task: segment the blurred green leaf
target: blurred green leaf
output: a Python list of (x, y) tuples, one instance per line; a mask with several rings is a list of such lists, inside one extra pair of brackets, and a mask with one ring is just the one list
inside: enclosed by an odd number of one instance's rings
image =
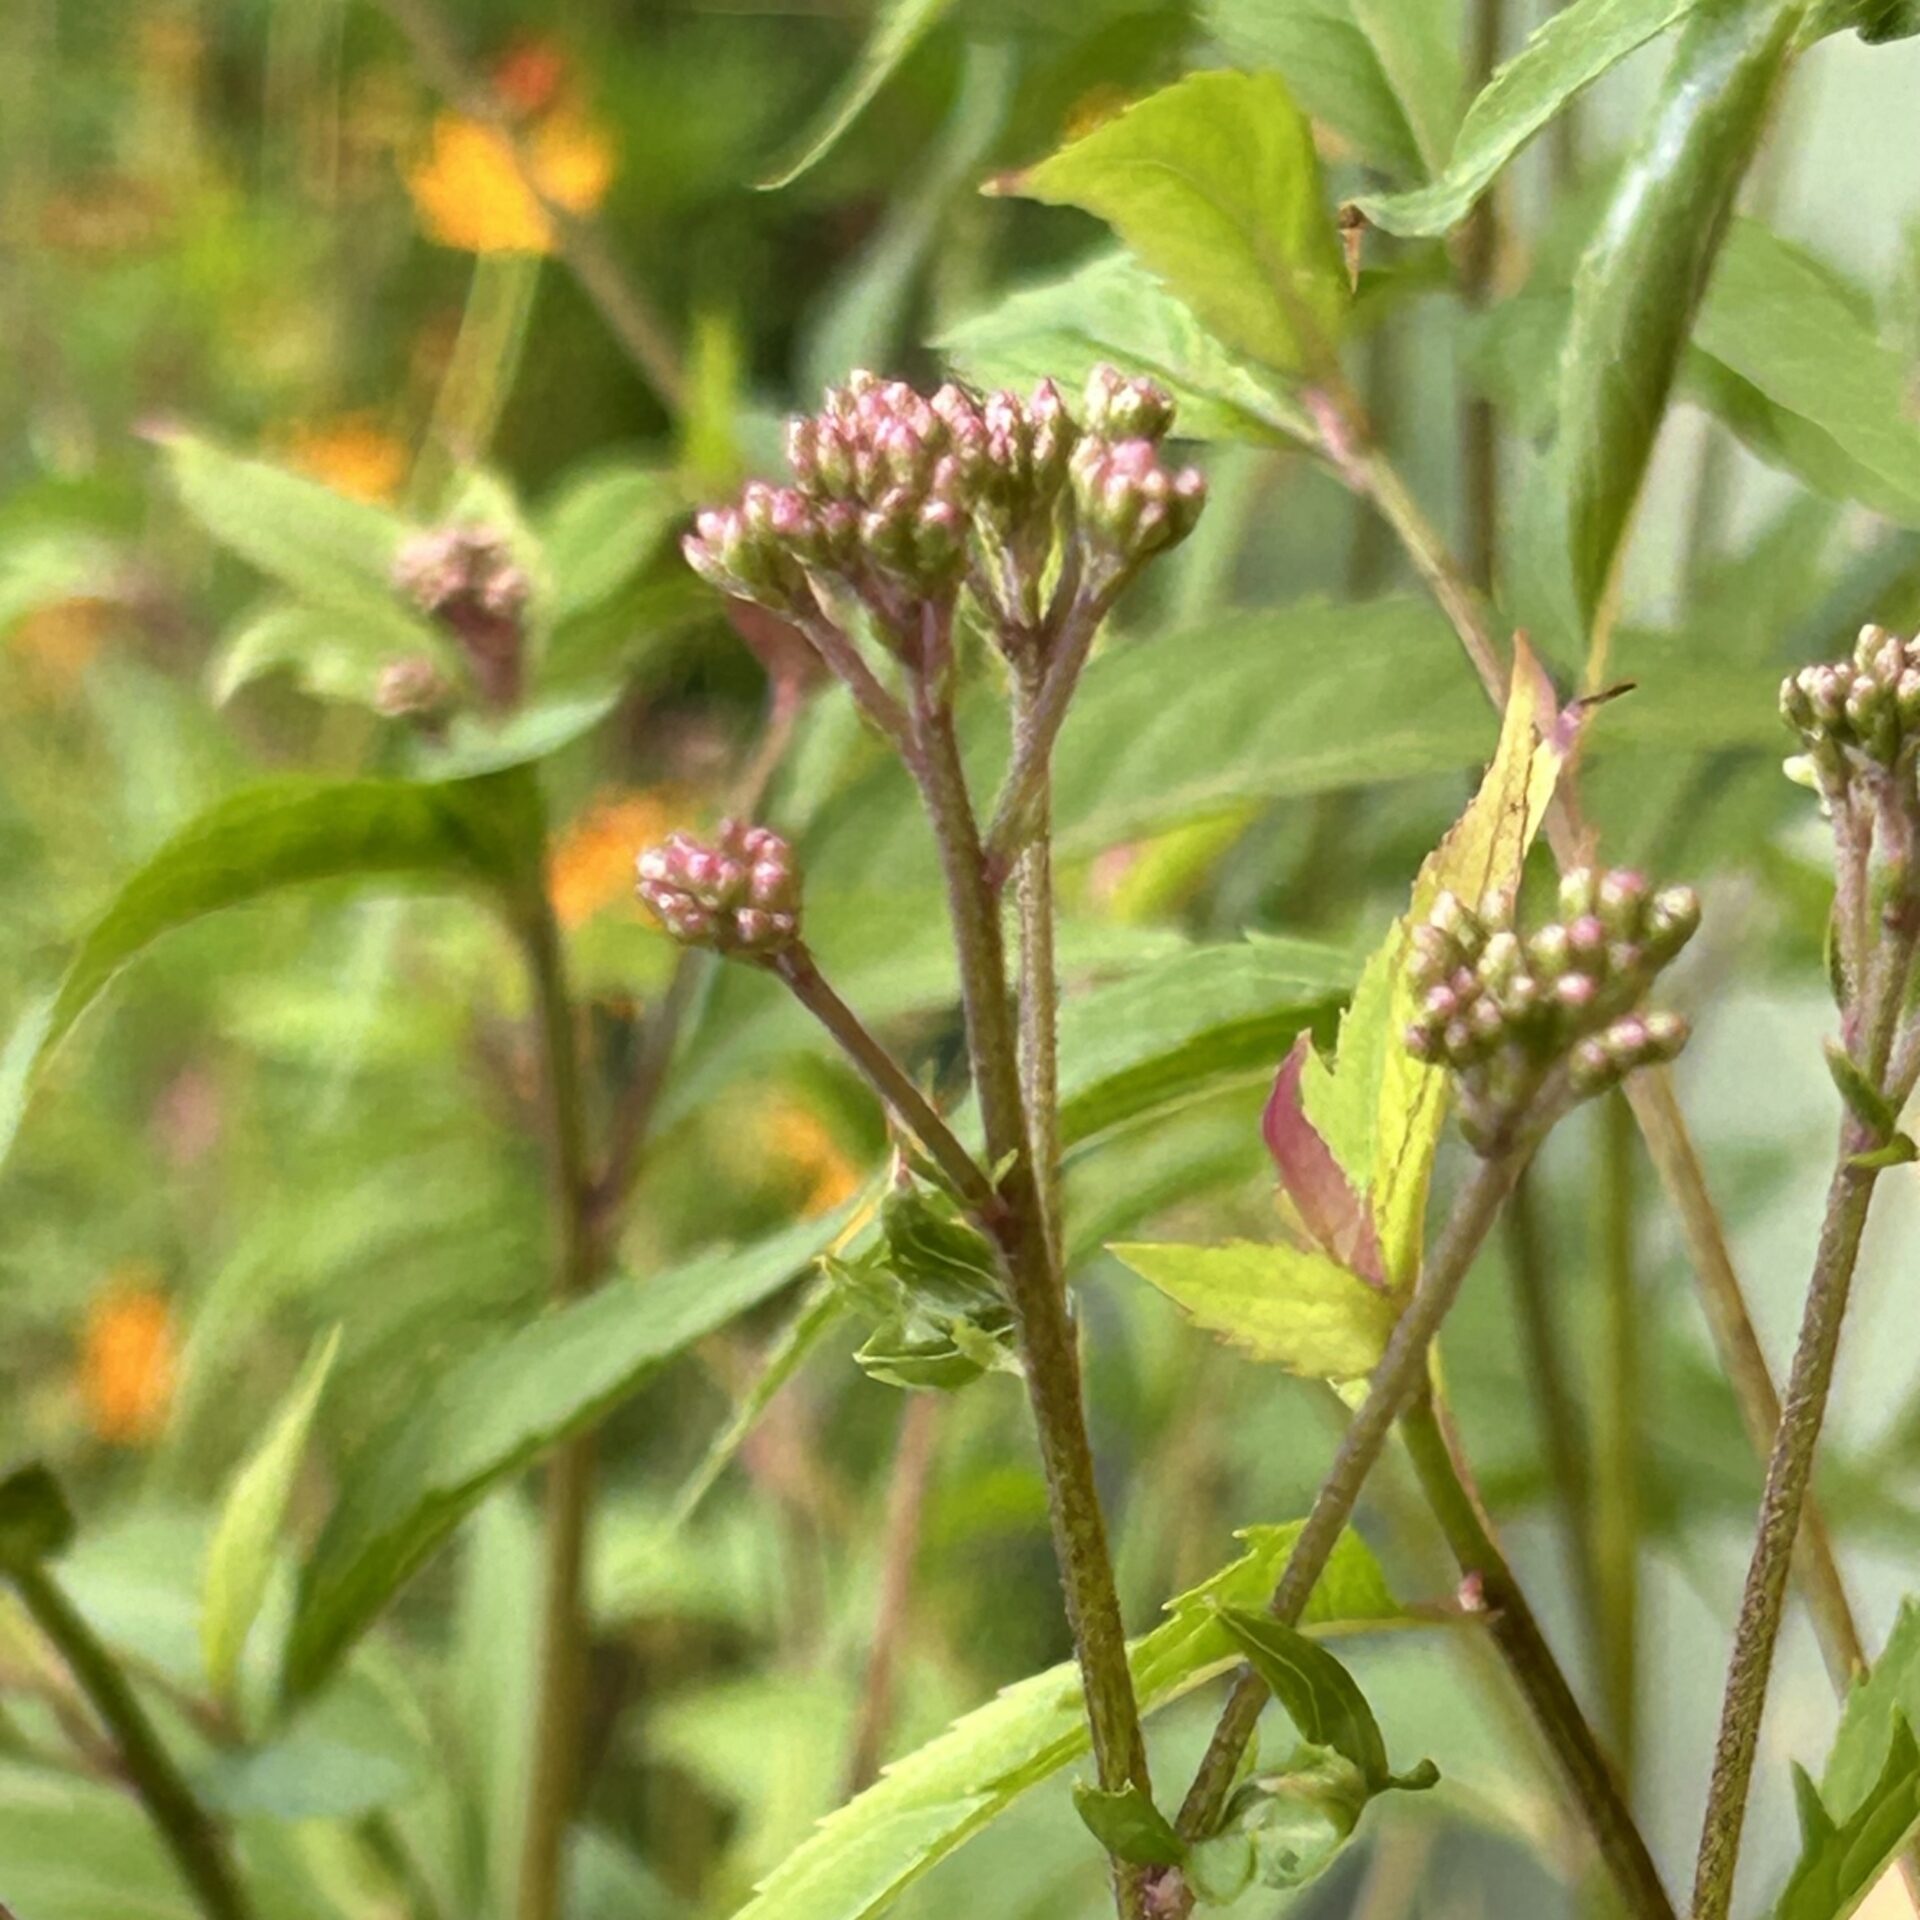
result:
[(1370, 44), (1407, 117), (1417, 143), (1424, 171), (1436, 171), (1445, 162), (1461, 121), (1464, 70), (1461, 56), (1462, 8), (1445, 0), (1351, 0), (1354, 17)]
[[(299, 689), (317, 698), (372, 706), (382, 669), (399, 655), (388, 630), (321, 608), (276, 600), (249, 613), (230, 631), (208, 665), (208, 688), (214, 703), (224, 705), (245, 687), (271, 673), (288, 669)], [(414, 652), (441, 658), (445, 649), (423, 631)]]
[(687, 502), (679, 479), (669, 470), (630, 463), (598, 465), (570, 475), (537, 517), (537, 531), (549, 582), (544, 618), (555, 628), (604, 602), (628, 583), (658, 553), (669, 531), (685, 515)]
[(1342, 1381), (1364, 1377), (1377, 1364), (1397, 1315), (1389, 1298), (1322, 1252), (1283, 1244), (1232, 1243), (1218, 1246), (1118, 1243), (1108, 1250), (1175, 1302), (1199, 1325), (1256, 1358), (1306, 1377)]
[(1883, 1766), (1857, 1806), (1836, 1821), (1805, 1774), (1796, 1767), (1795, 1782), (1802, 1827), (1802, 1851), (1773, 1914), (1773, 1920), (1849, 1920), (1920, 1827), (1920, 1750), (1903, 1712), (1896, 1708), (1891, 1717)]
[(1395, 179), (1418, 179), (1426, 170), (1416, 132), (1376, 47), (1357, 17), (1352, 0), (1205, 0), (1201, 18), (1233, 65), (1248, 69), (1271, 68), (1281, 73), (1302, 109), (1353, 146), (1359, 157)]
[(201, 1625), (202, 1646), (208, 1682), (218, 1698), (231, 1699), (245, 1643), (261, 1605), (310, 1429), (340, 1344), (337, 1328), (312, 1353), (258, 1447), (236, 1475), (228, 1491), (207, 1557)]
[(0, 1059), (0, 1158), (5, 1155), (43, 1066), (75, 1023), (121, 969), (161, 936), (203, 916), (294, 886), (335, 878), (380, 879), (476, 889), (503, 897), (540, 883), (541, 833), (537, 790), (520, 777), (498, 776), (439, 785), (377, 780), (341, 782), (291, 778), (256, 786), (212, 808), (162, 847), (125, 885), (80, 943), (55, 995), (25, 1016)]
[(1695, 0), (1576, 0), (1553, 13), (1514, 57), (1501, 66), (1467, 110), (1442, 171), (1431, 184), (1407, 192), (1363, 197), (1356, 203), (1371, 222), (1391, 234), (1434, 237), (1456, 227), (1507, 163), (1583, 90), (1629, 54), (1681, 18)]
[(852, 68), (791, 147), (774, 160), (759, 185), (763, 190), (775, 190), (791, 184), (828, 154), (898, 68), (948, 12), (953, 0), (879, 0), (865, 44)]
[(1297, 372), (1326, 363), (1349, 306), (1346, 272), (1327, 207), (1310, 128), (1277, 74), (1197, 73), (1135, 104), (1039, 164), (999, 182), (995, 190), (1084, 209), (1103, 220), (1227, 346), (1278, 372)]
[[(988, 1825), (1023, 1793), (1087, 1752), (1088, 1741), (1078, 1671), (1070, 1663), (1012, 1686), (920, 1751), (894, 1763), (879, 1783), (831, 1816), (767, 1880), (734, 1920), (867, 1920), (883, 1911), (900, 1892)], [(1170, 1621), (1131, 1644), (1134, 1684), (1144, 1711), (1163, 1706), (1238, 1658), (1216, 1607), (1264, 1604), (1298, 1536), (1298, 1526), (1251, 1530), (1251, 1551), (1202, 1586), (1169, 1603)], [(1370, 1551), (1351, 1533), (1341, 1539), (1308, 1603), (1302, 1626), (1351, 1631), (1402, 1620)]]
[(1061, 1127), (1068, 1145), (1083, 1143), (1147, 1112), (1163, 1111), (1235, 1074), (1268, 1073), (1302, 1030), (1329, 1024), (1353, 977), (1353, 960), (1341, 951), (1301, 941), (1261, 940), (1181, 952), (1064, 1000), (1060, 1019)]
[(1051, 377), (1068, 386), (1082, 384), (1093, 367), (1105, 362), (1158, 381), (1179, 406), (1175, 431), (1183, 437), (1281, 444), (1310, 437), (1310, 424), (1277, 384), (1228, 350), (1129, 253), (1113, 252), (1100, 254), (1063, 279), (1018, 290), (984, 311), (945, 330), (936, 343), (964, 376), (979, 386), (1023, 385)]
[(0, 1762), (0, 1896), (25, 1920), (197, 1920), (200, 1910), (136, 1801), (120, 1787)]
[(92, 532), (79, 528), (56, 530), (33, 528), (0, 538), (0, 639), (26, 615), (78, 596), (102, 595), (111, 586), (116, 568), (113, 549)]
[(1590, 625), (1609, 590), (1676, 373), (1725, 232), (1733, 198), (1755, 150), (1804, 12), (1803, 0), (1698, 0), (1597, 233), (1580, 262), (1560, 381), (1560, 457), (1567, 485), (1568, 553), (1580, 613)]
[(1086, 1782), (1076, 1782), (1073, 1789), (1074, 1805), (1084, 1825), (1112, 1858), (1140, 1865), (1175, 1866), (1184, 1858), (1186, 1849), (1175, 1829), (1146, 1792), (1134, 1785), (1118, 1791), (1103, 1790)]
[(558, 1443), (590, 1429), (684, 1348), (771, 1297), (822, 1251), (846, 1222), (843, 1214), (800, 1223), (748, 1247), (707, 1253), (653, 1279), (617, 1279), (588, 1298), (546, 1315), (422, 1385), (420, 1400), (350, 1463), (337, 1504), (303, 1569), (297, 1607), (285, 1654), (284, 1687), (291, 1699), (312, 1694), (398, 1590), (489, 1491)]

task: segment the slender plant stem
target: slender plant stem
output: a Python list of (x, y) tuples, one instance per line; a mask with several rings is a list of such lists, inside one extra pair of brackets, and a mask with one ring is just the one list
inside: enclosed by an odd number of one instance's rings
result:
[(1596, 1224), (1601, 1266), (1604, 1331), (1600, 1344), (1601, 1380), (1595, 1403), (1593, 1530), (1602, 1662), (1612, 1747), (1623, 1782), (1634, 1776), (1639, 1608), (1638, 1564), (1641, 1529), (1641, 1334), (1635, 1263), (1634, 1120), (1624, 1098), (1617, 1090), (1603, 1102), (1598, 1116), (1603, 1141)]
[[(1402, 1411), (1424, 1387), (1430, 1348), (1513, 1184), (1544, 1132), (1544, 1123), (1507, 1154), (1478, 1162), (1461, 1190), (1373, 1374), (1368, 1394), (1349, 1424), (1273, 1596), (1271, 1613), (1286, 1624), (1296, 1624)], [(1236, 1683), (1182, 1808), (1178, 1828), (1189, 1841), (1204, 1838), (1216, 1828), (1241, 1760), (1269, 1694), (1263, 1680), (1249, 1667)]]
[(467, 117), (480, 123), (506, 145), (518, 174), (552, 228), (559, 251), (620, 346), (671, 413), (680, 414), (686, 403), (686, 380), (678, 349), (644, 289), (634, 280), (609, 247), (602, 227), (590, 216), (573, 211), (552, 199), (517, 129), (489, 87), (471, 72), (449, 27), (432, 0), (378, 0), (382, 8), (409, 43), (429, 83)]
[[(562, 1907), (567, 1838), (578, 1794), (588, 1641), (582, 1588), (596, 1456), (590, 1433), (561, 1446), (548, 1465), (545, 1492), (546, 1518), (533, 1737), (518, 1882), (517, 1920), (558, 1920)], [(577, 1039), (560, 932), (544, 890), (530, 906), (523, 936), (539, 1021), (559, 1241), (553, 1292), (562, 1302), (577, 1298), (593, 1286), (600, 1260)]]
[(1629, 1914), (1653, 1920), (1673, 1920), (1673, 1909), (1614, 1772), (1552, 1652), (1511, 1567), (1499, 1547), (1429, 1393), (1419, 1393), (1401, 1416), (1401, 1432), (1420, 1483), (1464, 1576), (1477, 1580), (1492, 1636), (1562, 1772), (1570, 1798), (1612, 1874)]
[(1601, 1641), (1596, 1600), (1599, 1582), (1594, 1566), (1589, 1475), (1582, 1447), (1578, 1405), (1568, 1385), (1565, 1359), (1535, 1200), (1536, 1173), (1529, 1171), (1516, 1184), (1504, 1217), (1504, 1235), (1529, 1388), (1533, 1396), (1541, 1444), (1556, 1494), (1570, 1586), (1577, 1596), (1596, 1655)]
[(38, 1563), (24, 1562), (7, 1569), (27, 1612), (59, 1654), (112, 1737), (130, 1783), (208, 1920), (248, 1920), (251, 1913), (221, 1834), (169, 1754), (118, 1665), (49, 1572)]
[(914, 1566), (921, 1539), (926, 1495), (934, 1466), (942, 1402), (936, 1394), (907, 1394), (883, 1524), (881, 1577), (863, 1690), (850, 1757), (845, 1798), (859, 1794), (877, 1778), (891, 1720), (896, 1668), (908, 1626)]
[[(1492, 399), (1470, 391), (1461, 401), (1459, 422), (1461, 487), (1465, 510), (1465, 557), (1470, 579), (1484, 592), (1492, 592), (1496, 576), (1500, 494), (1498, 414)], [(1483, 310), (1491, 296), (1501, 241), (1499, 186), (1495, 185), (1482, 196), (1463, 230), (1460, 260), (1461, 292), (1473, 311)], [(1506, 0), (1474, 0), (1467, 78), (1469, 97), (1478, 96), (1497, 67), (1506, 32)]]
[[(1034, 836), (1020, 854), (1015, 876), (1019, 939), (1020, 1053), (1023, 1097), (1032, 1136), (1038, 1188), (1054, 1266), (1064, 1280), (1062, 1158), (1059, 1117), (1058, 990), (1053, 879), (1051, 773), (1043, 766), (1034, 801)], [(1027, 732), (1027, 713), (1039, 690), (1036, 677), (1016, 669), (1013, 708), (1016, 740)]]
[[(1084, 1689), (1098, 1777), (1103, 1788), (1152, 1788), (1086, 1423), (1078, 1351), (1064, 1288), (1054, 1268), (1022, 1101), (1017, 1034), (1010, 1007), (1000, 914), (955, 737), (951, 710), (922, 676), (916, 683), (915, 731), (919, 779), (940, 853), (959, 963), (972, 1070), (987, 1146), (1006, 1211), (998, 1232), (1047, 1485), (1054, 1546)], [(1116, 1905), (1125, 1920), (1144, 1914), (1141, 1871), (1115, 1862)]]

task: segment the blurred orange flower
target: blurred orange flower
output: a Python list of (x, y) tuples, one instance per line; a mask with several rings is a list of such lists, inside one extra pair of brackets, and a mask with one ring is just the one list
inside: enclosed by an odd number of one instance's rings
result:
[(107, 631), (109, 608), (105, 600), (77, 597), (38, 608), (21, 619), (8, 642), (16, 657), (25, 663), (45, 688), (64, 691), (75, 686), (99, 651)]
[(809, 1217), (826, 1213), (850, 1199), (860, 1186), (860, 1170), (816, 1111), (795, 1098), (776, 1098), (758, 1117), (770, 1160), (784, 1171), (810, 1186), (800, 1210)]
[(573, 821), (555, 843), (549, 863), (549, 892), (557, 918), (569, 930), (583, 925), (608, 906), (633, 895), (635, 857), (643, 848), (664, 838), (674, 827), (686, 824), (692, 809), (686, 797), (674, 790), (665, 788), (602, 796)]
[[(438, 244), (475, 253), (518, 252), (549, 253), (555, 244), (550, 220), (506, 141), (488, 127), (456, 115), (442, 113), (435, 121), (429, 153), (408, 175), (408, 186), (423, 228)], [(527, 141), (528, 172), (540, 195), (572, 213), (587, 213), (600, 204), (615, 174), (613, 149), (603, 130), (573, 111), (560, 111), (535, 126)]]
[(348, 497), (376, 504), (387, 504), (396, 498), (409, 468), (409, 451), (398, 437), (384, 428), (373, 414), (361, 412), (295, 425), (284, 435), (284, 457), (289, 465)]
[(91, 1305), (85, 1326), (80, 1376), (81, 1393), (89, 1425), (97, 1437), (113, 1445), (136, 1446), (151, 1443), (165, 1426), (175, 1386), (178, 1341), (172, 1310), (151, 1269), (135, 1266), (121, 1269)]

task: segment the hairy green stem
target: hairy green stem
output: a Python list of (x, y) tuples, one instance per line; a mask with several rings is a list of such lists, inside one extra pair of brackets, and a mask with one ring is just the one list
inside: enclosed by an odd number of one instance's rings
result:
[(1401, 1417), (1401, 1431), (1421, 1487), (1465, 1578), (1476, 1584), (1493, 1639), (1563, 1775), (1569, 1797), (1611, 1873), (1629, 1914), (1649, 1920), (1673, 1920), (1673, 1909), (1622, 1788), (1557, 1661), (1466, 1477), (1430, 1393), (1418, 1393)]
[[(1023, 1095), (1036, 1163), (1036, 1179), (1054, 1265), (1064, 1281), (1062, 1170), (1062, 1148), (1059, 1119), (1058, 992), (1052, 850), (1051, 777), (1044, 765), (1036, 790), (1033, 838), (1021, 852), (1015, 876), (1019, 940), (1020, 1053)], [(1013, 708), (1016, 740), (1027, 732), (1027, 716), (1039, 689), (1037, 675), (1016, 669)]]
[[(1514, 1182), (1545, 1132), (1546, 1113), (1539, 1124), (1508, 1154), (1478, 1162), (1460, 1192), (1372, 1376), (1368, 1394), (1350, 1422), (1273, 1596), (1270, 1610), (1281, 1622), (1296, 1624), (1401, 1413), (1425, 1387), (1430, 1348)], [(1214, 1832), (1268, 1695), (1264, 1681), (1249, 1667), (1237, 1681), (1182, 1808), (1178, 1825), (1185, 1838), (1196, 1841)]]
[(1630, 1783), (1634, 1774), (1639, 1608), (1638, 1564), (1641, 1529), (1641, 1339), (1634, 1252), (1634, 1120), (1623, 1096), (1616, 1090), (1601, 1104), (1602, 1171), (1596, 1208), (1604, 1331), (1600, 1346), (1600, 1389), (1595, 1398), (1593, 1549), (1608, 1725), (1621, 1778)]
[(60, 1656), (111, 1735), (132, 1787), (208, 1920), (249, 1920), (251, 1909), (238, 1880), (223, 1837), (162, 1742), (114, 1658), (44, 1567), (30, 1560), (7, 1569), (26, 1610)]
[[(959, 963), (971, 1063), (988, 1151), (1006, 1211), (998, 1232), (1048, 1491), (1053, 1540), (1082, 1679), (1098, 1776), (1103, 1788), (1151, 1787), (1112, 1563), (1086, 1426), (1078, 1350), (1064, 1287), (1054, 1265), (1023, 1104), (1017, 1035), (1009, 1001), (1000, 914), (955, 737), (951, 709), (924, 677), (917, 680), (914, 720), (920, 783), (939, 847)], [(1125, 1920), (1140, 1920), (1144, 1895), (1140, 1870), (1115, 1863), (1116, 1904)]]

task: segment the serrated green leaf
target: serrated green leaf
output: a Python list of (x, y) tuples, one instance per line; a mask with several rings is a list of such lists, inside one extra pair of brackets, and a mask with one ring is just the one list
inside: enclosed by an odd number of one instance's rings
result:
[(1139, 102), (1039, 164), (999, 183), (999, 190), (1088, 211), (1110, 224), (1136, 255), (1230, 348), (1277, 372), (1296, 372), (1326, 362), (1349, 306), (1345, 268), (1326, 204), (1310, 128), (1277, 74), (1197, 73)]
[(390, 651), (432, 650), (430, 630), (404, 607), (391, 585), (392, 564), (410, 528), (398, 516), (272, 464), (234, 454), (192, 434), (167, 434), (160, 442), (175, 487), (186, 507), (218, 542), (290, 590), (304, 603), (359, 622)]
[(1351, 0), (1206, 0), (1202, 20), (1232, 64), (1246, 69), (1271, 68), (1281, 73), (1302, 109), (1353, 147), (1358, 156), (1395, 179), (1419, 179), (1425, 171), (1420, 141), (1376, 47), (1361, 24)]
[(1370, 1792), (1384, 1789), (1391, 1775), (1384, 1739), (1365, 1695), (1338, 1659), (1303, 1633), (1265, 1613), (1223, 1607), (1220, 1621), (1309, 1744), (1331, 1749), (1353, 1765)]
[(298, 1470), (339, 1344), (337, 1327), (313, 1352), (261, 1443), (242, 1467), (229, 1488), (207, 1556), (201, 1618), (201, 1643), (208, 1681), (216, 1696), (230, 1701), (245, 1643), (262, 1601)]
[(1112, 1858), (1147, 1866), (1176, 1866), (1184, 1859), (1186, 1849), (1171, 1824), (1145, 1792), (1136, 1785), (1112, 1792), (1085, 1782), (1076, 1782), (1073, 1791), (1074, 1805), (1084, 1825)]
[(1303, 1030), (1328, 1027), (1352, 980), (1353, 962), (1344, 952), (1303, 941), (1266, 940), (1190, 950), (1143, 966), (1111, 983), (1066, 998), (1059, 1022), (1062, 1138), (1069, 1144), (1084, 1143), (1146, 1112), (1160, 1111), (1231, 1076), (1267, 1072)]
[(539, 881), (540, 811), (537, 789), (520, 776), (502, 775), (438, 785), (385, 780), (331, 781), (289, 777), (246, 790), (213, 807), (169, 840), (129, 879), (81, 942), (55, 994), (23, 1018), (0, 1061), (0, 1158), (4, 1158), (38, 1078), (60, 1042), (120, 970), (163, 935), (207, 915), (295, 886), (331, 879), (373, 879), (474, 890), (504, 899)]
[(1868, 1671), (1856, 1679), (1847, 1697), (1822, 1778), (1823, 1797), (1828, 1805), (1849, 1813), (1863, 1801), (1884, 1765), (1896, 1719), (1903, 1714), (1910, 1723), (1920, 1715), (1920, 1602), (1911, 1597), (1902, 1600), (1896, 1620), (1881, 1652)]
[(1255, 1357), (1307, 1377), (1344, 1381), (1363, 1377), (1376, 1365), (1397, 1317), (1391, 1299), (1321, 1252), (1287, 1245), (1238, 1242), (1216, 1246), (1121, 1243), (1108, 1251), (1174, 1301), (1199, 1324)]
[(1752, 157), (1804, 14), (1804, 0), (1698, 0), (1597, 232), (1579, 263), (1560, 383), (1560, 458), (1566, 484), (1568, 553), (1579, 610), (1590, 624), (1608, 594), (1676, 374), (1724, 234), (1735, 193)]
[(1363, 197), (1357, 204), (1371, 222), (1388, 232), (1405, 236), (1437, 236), (1457, 225), (1510, 160), (1583, 90), (1629, 54), (1679, 20), (1694, 0), (1576, 0), (1553, 13), (1514, 57), (1501, 66), (1467, 110), (1442, 171), (1430, 185), (1401, 193)]
[(1517, 644), (1511, 689), (1496, 753), (1471, 803), (1419, 871), (1408, 914), (1396, 923), (1361, 972), (1331, 1063), (1317, 1054), (1306, 1062), (1300, 1089), (1306, 1114), (1371, 1207), (1388, 1278), (1398, 1287), (1410, 1285), (1419, 1265), (1428, 1182), (1446, 1111), (1446, 1076), (1409, 1053), (1401, 1040), (1416, 1011), (1407, 965), (1412, 926), (1424, 919), (1442, 890), (1476, 903), (1491, 887), (1514, 887), (1557, 780), (1568, 743), (1556, 736), (1551, 689), (1524, 642)]
[(1774, 1920), (1849, 1920), (1920, 1828), (1920, 1751), (1903, 1713), (1895, 1710), (1881, 1770), (1857, 1806), (1839, 1821), (1797, 1780), (1805, 1845), (1772, 1916)]
[(804, 131), (758, 183), (762, 191), (786, 187), (822, 160), (836, 145), (893, 74), (948, 12), (953, 0), (880, 0), (864, 47), (854, 65)]
[(284, 1690), (295, 1699), (313, 1692), (396, 1592), (490, 1490), (560, 1442), (588, 1430), (685, 1348), (771, 1297), (828, 1246), (847, 1219), (844, 1214), (804, 1222), (747, 1247), (708, 1253), (651, 1280), (617, 1279), (585, 1299), (550, 1313), (423, 1384), (420, 1398), (350, 1464), (341, 1496), (304, 1567), (286, 1654)]
[(61, 1554), (76, 1531), (73, 1516), (57, 1479), (45, 1465), (35, 1462), (15, 1470), (0, 1480), (0, 1570), (29, 1566)]
[(1119, 251), (1099, 255), (1064, 278), (1017, 290), (982, 312), (947, 329), (935, 343), (962, 374), (979, 386), (1023, 385), (1047, 377), (1078, 386), (1095, 366), (1104, 363), (1157, 380), (1177, 401), (1176, 433), (1183, 438), (1238, 440), (1270, 445), (1310, 439), (1311, 425), (1278, 384), (1229, 351), (1130, 254)]
[[(873, 1920), (907, 1887), (977, 1834), (1025, 1792), (1087, 1752), (1088, 1738), (1078, 1672), (1068, 1663), (1009, 1688), (929, 1745), (890, 1766), (878, 1784), (830, 1816), (763, 1884), (734, 1920)], [(1251, 1551), (1202, 1586), (1168, 1604), (1171, 1619), (1129, 1647), (1135, 1685), (1143, 1710), (1152, 1712), (1239, 1659), (1214, 1609), (1215, 1603), (1254, 1606), (1264, 1603), (1299, 1535), (1297, 1526), (1253, 1530)], [(1405, 1620), (1387, 1593), (1376, 1560), (1356, 1535), (1345, 1534), (1309, 1600), (1302, 1626), (1348, 1631)]]

